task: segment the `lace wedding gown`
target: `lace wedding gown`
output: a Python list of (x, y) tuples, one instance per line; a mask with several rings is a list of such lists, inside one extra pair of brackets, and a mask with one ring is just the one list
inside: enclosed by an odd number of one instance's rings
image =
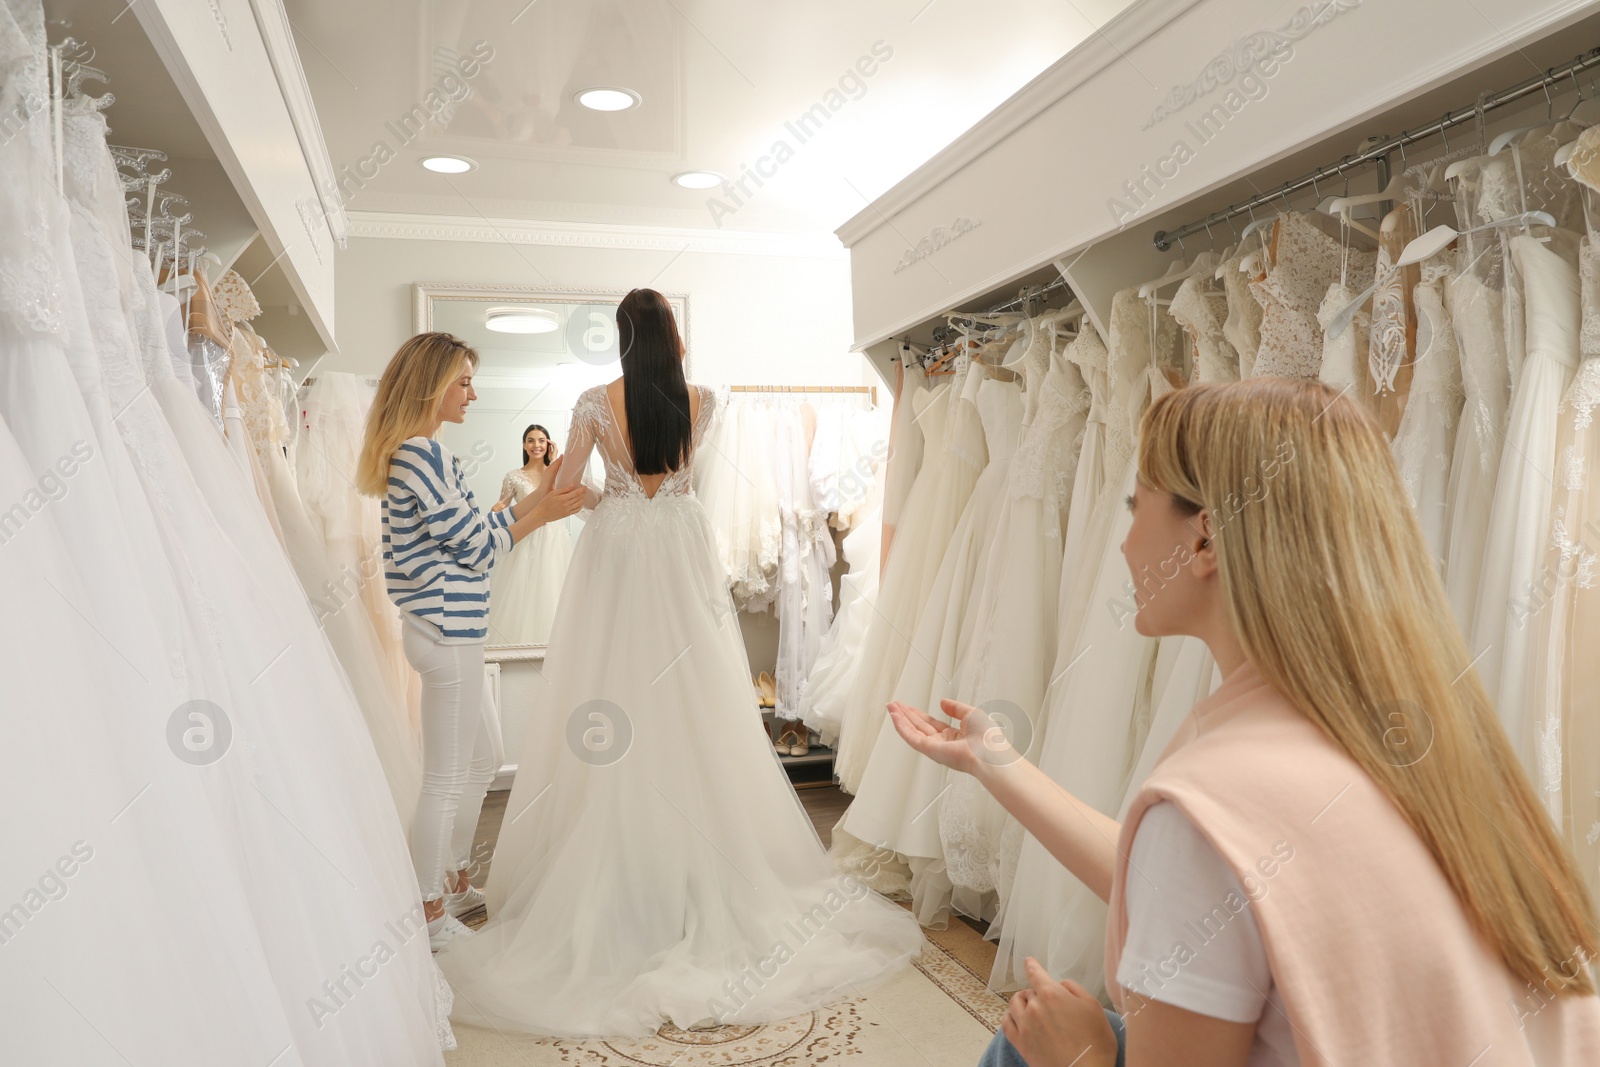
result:
[(1292, 212), (1279, 216), (1272, 248), (1273, 258), (1263, 278), (1249, 283), (1263, 309), (1259, 348), (1251, 367), (1251, 377), (1278, 376), (1317, 379), (1325, 340), (1316, 316), (1331, 284), (1340, 277), (1341, 244), (1298, 213)]
[[(142, 261), (131, 251), (120, 186), (106, 150), (99, 115), (74, 103), (65, 122), (69, 208), (53, 191), (45, 139), (35, 127), (0, 147), (8, 179), (0, 196), (0, 219), (11, 239), (0, 256), (0, 419), (27, 468), (46, 471), (70, 455), (84, 460), (48, 515), (75, 575), (52, 566), (37, 573), (93, 630), (54, 682), (88, 703), (49, 702), (67, 718), (104, 719), (129, 808), (147, 786), (156, 809), (183, 813), (165, 824), (108, 820), (91, 845), (129, 879), (91, 888), (79, 905), (121, 915), (120, 896), (153, 884), (151, 863), (183, 877), (174, 898), (189, 900), (204, 942), (179, 932), (135, 957), (127, 945), (167, 926), (161, 902), (94, 942), (95, 917), (53, 934), (41, 927), (29, 987), (66, 961), (74, 978), (29, 1012), (42, 993), (27, 991), (7, 1003), (57, 1040), (78, 1043), (85, 1063), (110, 1059), (105, 1049), (70, 1036), (89, 1010), (147, 1059), (243, 1063), (263, 1057), (307, 1064), (439, 1064), (436, 974), (420, 929), (415, 877), (359, 710), (264, 517), (194, 396), (174, 380), (158, 303)], [(44, 22), (36, 5), (11, 2), (0, 9), (0, 59), (5, 94), (44, 93)], [(194, 1015), (158, 1036), (150, 1030), (169, 1013), (153, 1004), (149, 1019), (127, 1020), (127, 1006), (149, 1001), (141, 992), (177, 970), (191, 975), (172, 989), (208, 985), (197, 1002), (217, 1005), (216, 1018)], [(323, 985), (372, 955), (382, 940), (386, 963), (353, 998), (331, 997)], [(235, 985), (255, 1002), (252, 1020), (221, 989)], [(216, 760), (173, 758), (226, 744)], [(226, 473), (222, 483), (199, 477), (201, 467)], [(64, 995), (73, 1021), (53, 999)]]
[[(942, 929), (947, 921), (952, 888), (944, 872), (938, 822), (932, 813), (945, 789), (946, 770), (904, 743), (887, 715), (883, 715), (870, 757), (860, 779), (856, 797), (833, 831), (832, 853), (837, 867), (855, 874), (881, 893), (911, 893), (914, 913), (921, 924)], [(948, 722), (939, 707), (940, 699), (958, 697), (957, 669), (971, 635), (973, 587), (983, 574), (1020, 428), (1022, 401), (1017, 385), (988, 378), (976, 365), (967, 372), (979, 381), (975, 401), (988, 457), (952, 534), (916, 625), (902, 671), (889, 698), (926, 710), (931, 717)]]
[(1576, 370), (1579, 348), (1580, 310), (1577, 272), (1571, 264), (1532, 236), (1520, 235), (1511, 240), (1511, 251), (1523, 283), (1527, 352), (1515, 385), (1485, 549), (1483, 580), (1472, 637), (1474, 649), (1482, 651), (1475, 666), (1529, 775), (1537, 776), (1537, 760), (1527, 744), (1524, 718), (1533, 712), (1524, 705), (1527, 675), (1535, 666), (1529, 659), (1531, 624), (1535, 615), (1549, 608), (1541, 571), (1550, 530), (1556, 471), (1557, 410)]
[[(568, 458), (557, 487), (573, 483), (597, 444), (605, 462), (606, 485), (577, 544), (546, 655), (539, 715), (530, 724), (487, 887), (490, 921), (473, 938), (454, 941), (437, 957), (456, 990), (456, 1019), (503, 1029), (576, 1037), (646, 1035), (666, 1022), (683, 1029), (708, 1021), (749, 1024), (790, 1017), (860, 993), (905, 966), (923, 944), (912, 917), (834, 870), (753, 713), (748, 659), (706, 514), (691, 488), (689, 466), (667, 476), (652, 497), (640, 484), (603, 385), (582, 393), (573, 412)], [(701, 445), (718, 398), (699, 386), (694, 445)]]
[[(541, 526), (516, 544), (509, 558), (499, 562), (491, 575), (492, 589), (491, 607), (488, 622), (490, 644), (544, 644), (548, 642), (557, 605), (573, 553), (573, 543), (565, 519)], [(507, 473), (501, 485), (502, 499), (508, 492), (514, 505), (538, 488), (519, 467)]]

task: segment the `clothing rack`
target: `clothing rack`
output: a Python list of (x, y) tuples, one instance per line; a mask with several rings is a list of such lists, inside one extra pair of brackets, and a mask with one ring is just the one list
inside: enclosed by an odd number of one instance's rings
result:
[(733, 385), (728, 387), (731, 392), (794, 393), (849, 393), (866, 394), (874, 407), (877, 403), (877, 386), (846, 386), (828, 385), (806, 386), (782, 385)]
[(1026, 287), (1019, 291), (1018, 296), (978, 312), (954, 313), (951, 318), (964, 318), (974, 315), (992, 315), (1016, 308), (1022, 308), (1033, 300), (1041, 298), (1054, 291), (1065, 289), (1068, 284), (1063, 276), (1044, 284)]
[(1474, 104), (1451, 112), (1427, 126), (1391, 137), (1356, 155), (1343, 158), (1284, 184), (1282, 188), (1260, 194), (1171, 231), (1159, 231), (1152, 237), (1157, 250), (1166, 251), (1185, 237), (1210, 230), (1211, 224), (1220, 224), (1281, 198), (1286, 202), (1289, 195), (1310, 187), (1320, 195), (1319, 181), (1342, 177), (1348, 169), (1383, 160), (1393, 151), (1426, 139), (1475, 118), (1540, 91), (1550, 100), (1551, 89), (1560, 81), (1571, 77), (1575, 84), (1578, 75), (1600, 65), (1600, 46), (1576, 57), (1568, 67), (1550, 68), (1543, 73), (1495, 93), (1482, 95)]

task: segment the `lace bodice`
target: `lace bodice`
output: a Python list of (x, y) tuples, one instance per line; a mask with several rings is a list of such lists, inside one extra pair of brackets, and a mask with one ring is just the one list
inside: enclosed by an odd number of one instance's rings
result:
[[(1316, 316), (1330, 285), (1341, 276), (1341, 244), (1297, 213), (1287, 213), (1278, 219), (1273, 261), (1264, 278), (1249, 283), (1263, 308), (1259, 350), (1252, 369), (1252, 376), (1278, 376), (1316, 379), (1319, 375), (1324, 338)], [(1371, 272), (1371, 254), (1350, 251), (1347, 273)]]
[(505, 499), (509, 493), (511, 504), (518, 503), (532, 493), (538, 488), (538, 484), (529, 477), (523, 468), (515, 468), (507, 473), (504, 477), (501, 486), (501, 499)]
[(683, 465), (665, 476), (653, 494), (646, 491), (635, 470), (631, 454), (625, 442), (625, 429), (619, 427), (618, 416), (609, 400), (606, 385), (594, 386), (580, 394), (573, 411), (567, 453), (555, 489), (565, 489), (581, 480), (591, 451), (598, 445), (605, 469), (604, 493), (587, 502), (591, 507), (601, 499), (637, 502), (663, 498), (685, 498), (693, 496), (692, 477), (694, 453), (712, 422), (718, 405), (725, 402), (722, 396), (708, 387), (690, 383), (690, 389), (697, 391), (700, 401), (691, 436), (690, 453)]
[(1237, 352), (1227, 339), (1224, 324), (1228, 309), (1224, 293), (1212, 277), (1218, 260), (1216, 254), (1207, 252), (1196, 258), (1202, 273), (1182, 281), (1173, 297), (1169, 309), (1171, 315), (1183, 328), (1193, 345), (1195, 354), (1195, 380), (1202, 382), (1223, 382), (1239, 380), (1239, 361)]
[(1132, 457), (1136, 439), (1139, 418), (1148, 402), (1148, 374), (1152, 368), (1168, 368), (1177, 365), (1178, 327), (1168, 314), (1151, 315), (1151, 307), (1130, 288), (1114, 294), (1109, 324), (1108, 353), (1109, 409), (1106, 423), (1108, 445), (1117, 456)]

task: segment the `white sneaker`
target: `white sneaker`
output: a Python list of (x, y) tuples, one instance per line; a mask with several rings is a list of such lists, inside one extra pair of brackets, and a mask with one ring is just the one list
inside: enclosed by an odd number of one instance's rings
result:
[(471, 938), (475, 933), (448, 912), (443, 917), (428, 923), (430, 945), (432, 952), (438, 952), (451, 941), (460, 938)]
[(447, 912), (458, 919), (486, 906), (486, 899), (481, 890), (469, 884), (467, 889), (459, 893), (447, 893), (444, 897), (444, 904)]

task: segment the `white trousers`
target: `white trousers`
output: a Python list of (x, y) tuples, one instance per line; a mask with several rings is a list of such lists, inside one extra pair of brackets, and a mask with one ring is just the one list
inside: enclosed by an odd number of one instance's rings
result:
[(422, 783), (411, 834), (411, 852), (423, 901), (437, 900), (446, 892), (445, 877), (469, 866), (473, 840), (484, 797), (496, 771), (484, 672), (484, 643), (442, 644), (437, 626), (403, 611), (405, 656), (421, 677)]

